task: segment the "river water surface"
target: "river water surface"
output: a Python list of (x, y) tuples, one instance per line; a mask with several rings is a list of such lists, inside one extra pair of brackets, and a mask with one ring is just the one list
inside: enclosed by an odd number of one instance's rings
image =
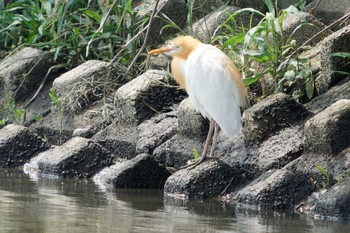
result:
[(306, 232), (329, 233), (350, 233), (350, 224), (325, 221), (317, 221), (295, 213), (262, 213), (247, 209), (238, 209), (235, 205), (216, 201), (178, 201), (174, 202), (163, 200), (162, 190), (107, 190), (98, 186), (91, 180), (67, 179), (63, 180), (41, 177), (30, 177), (18, 169), (0, 170), (0, 233), (87, 233), (94, 232), (98, 233), (127, 232), (219, 232), (269, 233), (302, 233)]

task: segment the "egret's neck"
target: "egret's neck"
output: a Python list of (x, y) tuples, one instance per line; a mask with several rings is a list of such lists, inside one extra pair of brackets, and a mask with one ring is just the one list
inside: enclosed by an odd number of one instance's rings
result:
[(187, 59), (189, 55), (192, 51), (186, 48), (183, 48), (182, 50), (177, 53), (173, 54), (173, 56), (172, 56), (174, 59), (187, 60)]
[(180, 86), (182, 88), (186, 90), (185, 70), (185, 64), (186, 60), (176, 57), (174, 57), (171, 63), (172, 72), (173, 76), (176, 81)]

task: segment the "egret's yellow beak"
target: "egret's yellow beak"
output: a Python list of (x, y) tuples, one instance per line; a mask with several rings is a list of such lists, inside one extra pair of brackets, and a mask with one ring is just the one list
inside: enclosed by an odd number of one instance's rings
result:
[(170, 47), (163, 47), (161, 48), (155, 49), (148, 52), (148, 54), (157, 54), (171, 51), (173, 49)]

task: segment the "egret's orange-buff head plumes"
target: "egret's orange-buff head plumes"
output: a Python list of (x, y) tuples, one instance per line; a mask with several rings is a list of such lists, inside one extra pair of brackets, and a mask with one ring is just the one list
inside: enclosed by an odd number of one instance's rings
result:
[(196, 39), (191, 36), (179, 36), (174, 39), (173, 40), (168, 42), (165, 46), (158, 49), (153, 50), (149, 51), (149, 54), (154, 54), (163, 53), (170, 56), (175, 57), (177, 57), (183, 59), (187, 59), (188, 55), (193, 51), (195, 50), (198, 45), (203, 44), (198, 40)]
[(186, 89), (186, 83), (184, 69), (184, 62), (188, 57), (198, 46), (202, 44), (199, 40), (196, 39), (191, 36), (179, 36), (174, 39), (170, 41), (164, 46), (160, 48), (153, 50), (149, 51), (149, 54), (155, 54), (162, 53), (174, 57), (171, 63), (172, 73), (175, 79), (182, 89)]

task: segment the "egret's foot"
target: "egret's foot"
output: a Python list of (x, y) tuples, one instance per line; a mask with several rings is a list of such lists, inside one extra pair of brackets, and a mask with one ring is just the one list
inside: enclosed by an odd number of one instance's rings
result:
[(204, 156), (203, 158), (203, 156), (197, 160), (196, 161), (192, 163), (181, 167), (181, 169), (192, 169), (196, 167), (200, 164), (205, 161), (207, 157)]

